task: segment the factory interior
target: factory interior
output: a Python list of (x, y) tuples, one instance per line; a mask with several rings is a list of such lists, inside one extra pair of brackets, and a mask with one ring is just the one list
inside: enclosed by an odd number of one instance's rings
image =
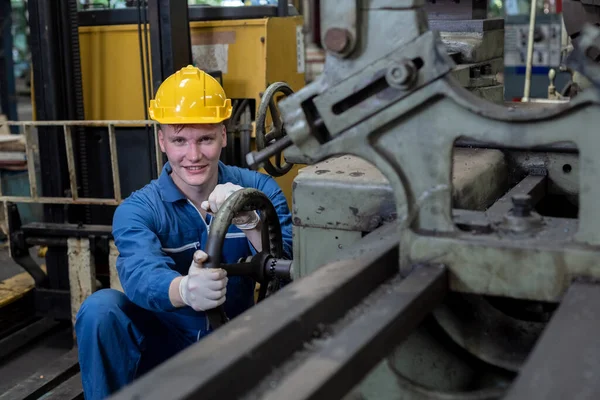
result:
[[(600, 4), (592, 0), (27, 0), (0, 0), (0, 400), (110, 399), (433, 400), (600, 400), (600, 265), (600, 209), (600, 137), (591, 128), (600, 126)], [(207, 218), (182, 188), (169, 137), (177, 126), (189, 133), (205, 122), (165, 118), (216, 100), (209, 87), (225, 90), (227, 114), (201, 127), (222, 127), (223, 147), (215, 157), (220, 189), (223, 170), (244, 172), (277, 183), (280, 193), (238, 183)], [(186, 216), (160, 215), (167, 202), (164, 191), (143, 212), (182, 224), (140, 233), (133, 224), (132, 203), (166, 182), (200, 214), (203, 224)], [(133, 316), (125, 327), (111, 324), (98, 299), (108, 299), (106, 292), (154, 318), (169, 332), (156, 347)], [(206, 322), (206, 331), (145, 369), (141, 366), (181, 333), (169, 321), (185, 312)], [(211, 270), (227, 273), (225, 304), (198, 307), (191, 282)], [(202, 84), (176, 98), (166, 85), (191, 70)], [(231, 282), (250, 282), (250, 305), (238, 313), (227, 305), (240, 296)], [(147, 300), (139, 300), (141, 284), (159, 271), (177, 274), (177, 279), (148, 285)], [(256, 218), (251, 228), (239, 222), (240, 216)], [(181, 93), (188, 76), (171, 87)], [(132, 256), (140, 265), (132, 277)], [(131, 344), (120, 336), (139, 339)], [(197, 260), (198, 249), (208, 256)]]

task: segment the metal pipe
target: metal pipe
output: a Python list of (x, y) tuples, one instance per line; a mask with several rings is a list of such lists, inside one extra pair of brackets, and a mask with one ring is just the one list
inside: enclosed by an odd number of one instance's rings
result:
[(244, 263), (222, 264), (219, 266), (226, 271), (228, 276), (250, 276), (254, 274), (252, 267), (252, 263), (248, 262)]
[(528, 39), (527, 55), (526, 68), (525, 81), (524, 94), (522, 99), (523, 103), (529, 101), (531, 82), (531, 77), (533, 54), (534, 38), (535, 22), (537, 7), (537, 0), (531, 0), (531, 6), (529, 26)]
[(115, 129), (113, 125), (108, 125), (109, 144), (110, 152), (111, 168), (113, 183), (114, 199), (119, 202), (122, 200), (120, 181), (118, 162), (117, 146), (116, 142)]

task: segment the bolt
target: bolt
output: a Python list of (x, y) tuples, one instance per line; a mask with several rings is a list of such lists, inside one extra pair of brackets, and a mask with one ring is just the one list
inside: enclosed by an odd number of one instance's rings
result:
[(474, 67), (470, 69), (470, 77), (473, 78), (479, 78), (481, 74), (481, 70), (480, 67)]
[(491, 65), (488, 64), (483, 67), (483, 74), (486, 75), (492, 75), (492, 69)]
[(416, 68), (412, 61), (406, 61), (404, 62), (393, 66), (388, 70), (386, 75), (386, 79), (389, 85), (395, 87), (403, 89), (407, 89), (414, 81), (416, 77)]
[(512, 214), (515, 216), (521, 217), (525, 217), (530, 216), (533, 208), (531, 202), (531, 196), (527, 194), (516, 194), (511, 197), (512, 205), (513, 203)]
[(401, 66), (395, 67), (390, 72), (392, 77), (393, 77), (395, 82), (399, 84), (405, 84), (409, 77), (409, 73), (406, 67), (407, 66), (402, 65)]
[(347, 29), (341, 28), (331, 28), (326, 31), (324, 38), (324, 46), (330, 51), (336, 53), (341, 53), (345, 51), (349, 46), (351, 40), (350, 33)]

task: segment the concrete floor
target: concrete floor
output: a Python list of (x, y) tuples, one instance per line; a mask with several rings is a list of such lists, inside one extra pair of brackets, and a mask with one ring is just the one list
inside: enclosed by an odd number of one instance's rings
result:
[(12, 354), (5, 359), (0, 359), (0, 395), (8, 390), (21, 381), (25, 379), (67, 353), (73, 346), (72, 330), (69, 327), (47, 335), (38, 341), (27, 346), (20, 351)]

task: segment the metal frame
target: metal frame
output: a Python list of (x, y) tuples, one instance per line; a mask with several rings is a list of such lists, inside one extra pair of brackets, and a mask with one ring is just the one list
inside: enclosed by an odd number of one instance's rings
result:
[[(128, 120), (114, 121), (108, 120), (96, 121), (89, 120), (85, 121), (8, 121), (2, 124), (19, 127), (19, 133), (24, 135), (27, 155), (27, 167), (30, 184), (30, 196), (9, 196), (2, 194), (2, 188), (0, 184), (0, 202), (56, 204), (119, 205), (122, 200), (117, 153), (115, 127), (125, 127), (149, 125), (153, 127), (155, 141), (156, 157), (160, 160), (161, 154), (157, 136), (158, 125), (155, 121), (147, 120)], [(113, 198), (90, 198), (78, 196), (77, 172), (73, 147), (73, 127), (106, 127), (109, 139), (110, 163), (114, 194)], [(36, 148), (33, 144), (32, 128), (41, 127), (53, 127), (55, 126), (62, 127), (64, 138), (64, 150), (66, 155), (69, 174), (70, 197), (56, 197), (40, 196), (37, 182), (35, 162)], [(157, 175), (159, 175), (163, 165), (157, 164)], [(41, 134), (51, 134), (44, 130)]]
[[(224, 7), (188, 6), (189, 21), (239, 20), (240, 19), (249, 19), (266, 18), (286, 16), (290, 15), (288, 7), (287, 11), (284, 6), (280, 5), (276, 6), (267, 5), (264, 6)], [(130, 8), (107, 10), (84, 10), (78, 12), (78, 22), (80, 26), (116, 25), (137, 23), (137, 11), (135, 7)]]

